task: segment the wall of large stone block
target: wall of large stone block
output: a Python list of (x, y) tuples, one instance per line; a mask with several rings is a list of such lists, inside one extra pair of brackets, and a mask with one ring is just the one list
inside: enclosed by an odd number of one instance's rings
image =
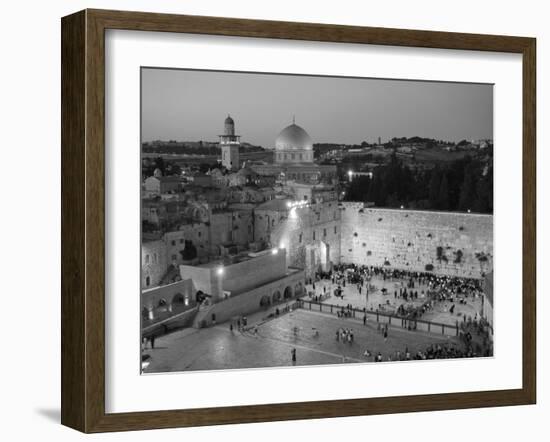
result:
[[(493, 269), (493, 215), (444, 212), (417, 211), (392, 209), (364, 208), (362, 203), (343, 203), (341, 207), (342, 225), (341, 248), (341, 261), (345, 262), (366, 265), (382, 266), (387, 262), (390, 267), (415, 271), (426, 271), (426, 265), (432, 265), (434, 273), (478, 278)], [(438, 246), (441, 251), (443, 259), (438, 259)], [(463, 252), (462, 257), (458, 260), (459, 251)]]

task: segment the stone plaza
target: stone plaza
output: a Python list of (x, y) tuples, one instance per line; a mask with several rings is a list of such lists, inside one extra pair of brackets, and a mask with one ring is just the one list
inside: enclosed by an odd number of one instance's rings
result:
[[(395, 323), (389, 327), (386, 338), (372, 314), (365, 323), (362, 315), (344, 318), (328, 313), (326, 309), (322, 312), (314, 310), (318, 303), (312, 303), (313, 309), (309, 311), (306, 300), (332, 292), (335, 286), (329, 281), (322, 280), (306, 286), (305, 305), (298, 309), (296, 301), (285, 302), (256, 312), (246, 317), (247, 326), (238, 329), (233, 319), (207, 328), (184, 328), (156, 338), (153, 350), (147, 344), (144, 349), (151, 357), (145, 372), (193, 371), (219, 369), (233, 369), (373, 362), (376, 355), (380, 353), (383, 361), (397, 360), (397, 355), (416, 354), (433, 345), (445, 345), (461, 348), (463, 344), (453, 331), (453, 327), (446, 328), (442, 334), (439, 329), (429, 332), (404, 328)], [(394, 299), (393, 289), (401, 285), (401, 281), (385, 281), (381, 278), (374, 278), (371, 282), (377, 289), (370, 292), (367, 301), (366, 292), (359, 294), (357, 286), (349, 284), (342, 288), (344, 297), (329, 296), (324, 299), (324, 305), (346, 306), (350, 304), (360, 310), (366, 306), (368, 311), (389, 300), (394, 304), (406, 303), (401, 299)], [(466, 316), (473, 316), (479, 308), (479, 299), (473, 299), (451, 314), (449, 310), (449, 303), (441, 303), (426, 319), (451, 326)], [(336, 339), (336, 332), (343, 329), (353, 330), (354, 339), (351, 343)], [(292, 362), (291, 349), (296, 349), (296, 362)], [(389, 294), (383, 294), (382, 288), (386, 288)], [(423, 300), (417, 299), (413, 303), (420, 304)]]

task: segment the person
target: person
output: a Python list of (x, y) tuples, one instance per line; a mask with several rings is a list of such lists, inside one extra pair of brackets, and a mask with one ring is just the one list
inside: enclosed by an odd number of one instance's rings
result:
[(150, 337), (151, 349), (154, 349), (155, 340), (155, 336), (153, 335)]
[(230, 331), (233, 332), (233, 324), (234, 323), (230, 322)]
[(296, 348), (292, 348), (291, 351), (291, 359), (293, 364), (297, 363), (296, 362)]
[(364, 314), (363, 319), (363, 324), (366, 325), (367, 321), (367, 316), (368, 315)]

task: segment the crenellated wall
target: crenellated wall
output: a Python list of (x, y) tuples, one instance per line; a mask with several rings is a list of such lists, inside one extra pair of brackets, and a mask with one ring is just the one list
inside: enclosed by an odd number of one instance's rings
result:
[[(419, 211), (392, 209), (364, 208), (362, 203), (349, 203), (341, 204), (342, 233), (341, 238), (341, 261), (347, 263), (382, 266), (387, 262), (389, 267), (417, 271), (425, 271), (428, 264), (432, 265), (434, 273), (478, 278), (493, 269), (493, 215), (446, 212)], [(438, 259), (438, 247), (440, 247), (441, 259)], [(458, 260), (459, 250), (463, 255)]]

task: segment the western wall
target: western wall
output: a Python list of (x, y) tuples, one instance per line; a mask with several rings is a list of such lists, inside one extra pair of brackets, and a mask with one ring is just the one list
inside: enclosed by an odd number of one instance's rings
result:
[(384, 266), (422, 272), (427, 270), (435, 273), (466, 277), (479, 278), (493, 269), (493, 215), (393, 209), (365, 208), (363, 203), (346, 202), (341, 204), (341, 262), (362, 265)]

